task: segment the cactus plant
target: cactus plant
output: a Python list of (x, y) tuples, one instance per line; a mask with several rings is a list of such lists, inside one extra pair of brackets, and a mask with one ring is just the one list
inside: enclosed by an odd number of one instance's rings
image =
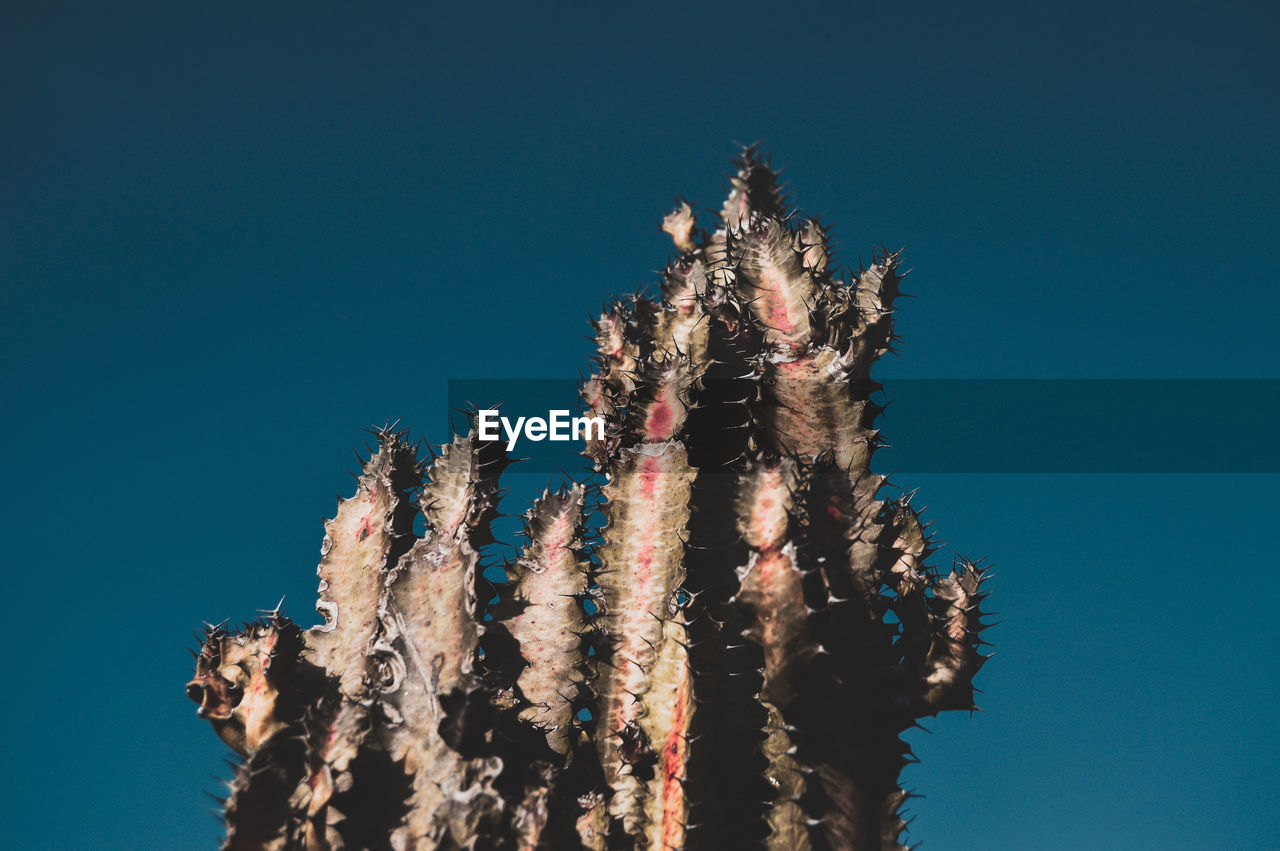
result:
[(662, 274), (660, 297), (637, 296), (609, 305), (596, 322), (597, 367), (582, 388), (583, 405), (609, 425), (586, 449), (604, 484), (571, 483), (542, 495), (524, 517), (525, 546), (496, 584), (483, 576), (506, 451), (471, 428), (426, 462), (404, 433), (385, 427), (359, 475), (356, 492), (326, 524), (319, 567), (321, 625), (304, 631), (276, 610), (237, 631), (206, 629), (187, 691), (224, 740), (242, 755), (225, 802), (226, 848), (848, 848), (897, 848), (904, 827), (899, 774), (910, 753), (900, 736), (922, 717), (973, 706), (973, 677), (980, 667), (984, 569), (961, 558), (944, 574), (928, 564), (936, 546), (912, 502), (870, 469), (879, 442), (871, 365), (893, 345), (893, 304), (899, 293), (901, 252), (882, 252), (846, 280), (836, 273), (827, 227), (792, 212), (769, 164), (749, 148), (736, 163), (727, 199), (708, 233), (685, 202), (662, 221), (678, 253)]

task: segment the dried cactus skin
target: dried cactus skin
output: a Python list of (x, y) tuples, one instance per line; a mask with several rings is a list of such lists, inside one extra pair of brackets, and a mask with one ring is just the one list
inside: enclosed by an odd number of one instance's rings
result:
[[(321, 626), (304, 631), (276, 611), (238, 630), (206, 628), (187, 692), (221, 737), (242, 756), (224, 804), (228, 849), (397, 849), (901, 849), (906, 800), (899, 774), (912, 756), (902, 737), (920, 718), (974, 707), (974, 677), (982, 667), (987, 568), (958, 557), (947, 574), (930, 564), (939, 547), (914, 501), (870, 468), (880, 442), (873, 364), (894, 345), (893, 316), (902, 278), (901, 252), (876, 251), (870, 265), (844, 278), (828, 226), (794, 211), (770, 164), (749, 147), (735, 163), (725, 203), (701, 228), (696, 208), (683, 200), (661, 223), (676, 248), (652, 295), (640, 293), (608, 303), (592, 324), (598, 353), (580, 398), (607, 427), (584, 448), (604, 484), (572, 483), (545, 491), (524, 516), (524, 544), (514, 558), (496, 553), (492, 533), (507, 455), (471, 427), (425, 463), (405, 434), (385, 427), (326, 531), (319, 565)], [(500, 566), (507, 579), (490, 586), (484, 568)]]

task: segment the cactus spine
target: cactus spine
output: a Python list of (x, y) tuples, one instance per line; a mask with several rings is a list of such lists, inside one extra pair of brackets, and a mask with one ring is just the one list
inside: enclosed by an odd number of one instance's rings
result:
[(684, 202), (662, 222), (678, 253), (662, 274), (660, 298), (638, 296), (609, 305), (596, 322), (597, 367), (582, 387), (583, 404), (610, 424), (586, 449), (605, 485), (573, 484), (543, 495), (524, 517), (525, 546), (495, 588), (482, 575), (506, 454), (471, 429), (424, 464), (404, 433), (383, 429), (350, 497), (326, 523), (319, 567), (321, 626), (303, 631), (277, 611), (237, 631), (206, 629), (188, 692), (223, 739), (243, 756), (225, 803), (226, 849), (631, 848), (897, 849), (904, 826), (899, 774), (910, 754), (900, 735), (924, 716), (973, 706), (973, 677), (981, 666), (983, 569), (962, 559), (945, 575), (929, 565), (935, 545), (908, 496), (886, 498), (887, 483), (869, 467), (879, 443), (870, 367), (892, 345), (901, 253), (881, 252), (847, 280), (836, 275), (826, 228), (791, 212), (770, 166), (749, 148), (736, 163), (728, 197), (710, 233), (699, 229), (693, 208)]

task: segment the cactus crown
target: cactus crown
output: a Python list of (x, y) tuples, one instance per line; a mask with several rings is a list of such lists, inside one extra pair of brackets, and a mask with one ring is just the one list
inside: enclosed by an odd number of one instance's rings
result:
[(960, 558), (946, 574), (928, 564), (936, 546), (908, 495), (886, 498), (886, 481), (869, 468), (879, 442), (871, 365), (893, 345), (893, 307), (901, 282), (900, 252), (880, 252), (847, 279), (837, 274), (827, 228), (790, 210), (774, 170), (752, 148), (736, 161), (726, 202), (708, 231), (684, 202), (662, 221), (678, 252), (662, 273), (659, 299), (639, 296), (610, 305), (595, 322), (597, 365), (581, 389), (584, 406), (609, 424), (586, 448), (604, 487), (573, 484), (543, 495), (524, 516), (524, 548), (495, 588), (482, 575), (506, 457), (502, 444), (460, 434), (425, 466), (403, 432), (382, 428), (352, 495), (326, 524), (319, 565), (321, 626), (304, 631), (277, 612), (233, 632), (211, 627), (203, 637), (189, 694), (225, 741), (244, 756), (225, 800), (226, 848), (897, 848), (904, 827), (899, 774), (910, 753), (900, 735), (924, 716), (973, 706), (973, 677), (980, 667), (984, 570)]

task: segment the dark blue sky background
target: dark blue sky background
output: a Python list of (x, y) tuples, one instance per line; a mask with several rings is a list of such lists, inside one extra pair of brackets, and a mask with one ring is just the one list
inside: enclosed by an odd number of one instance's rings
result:
[[(670, 249), (655, 225), (677, 194), (715, 206), (734, 143), (764, 140), (807, 209), (834, 221), (848, 260), (877, 244), (908, 245), (915, 298), (900, 310), (904, 355), (884, 365), (883, 378), (1277, 378), (1280, 35), (1273, 3), (576, 4), (64, 3), (48, 0), (0, 9), (0, 442), (6, 449), (2, 721), (3, 845), (18, 848), (213, 848), (221, 829), (206, 807), (224, 749), (184, 697), (190, 631), (204, 620), (245, 619), (287, 594), (292, 614), (311, 624), (321, 517), (331, 513), (365, 426), (397, 418), (435, 442), (443, 441), (447, 378), (570, 377), (586, 365), (585, 316), (607, 296), (653, 282)], [(904, 776), (920, 792), (910, 836), (930, 849), (1264, 848), (1280, 837), (1275, 535), (1280, 486), (1275, 476), (911, 475), (942, 536), (963, 553), (995, 560), (998, 657), (982, 673), (985, 715), (940, 718), (912, 740), (922, 761)], [(1231, 434), (1188, 433), (1185, 452), (1207, 454)], [(535, 478), (514, 479), (513, 514)]]

